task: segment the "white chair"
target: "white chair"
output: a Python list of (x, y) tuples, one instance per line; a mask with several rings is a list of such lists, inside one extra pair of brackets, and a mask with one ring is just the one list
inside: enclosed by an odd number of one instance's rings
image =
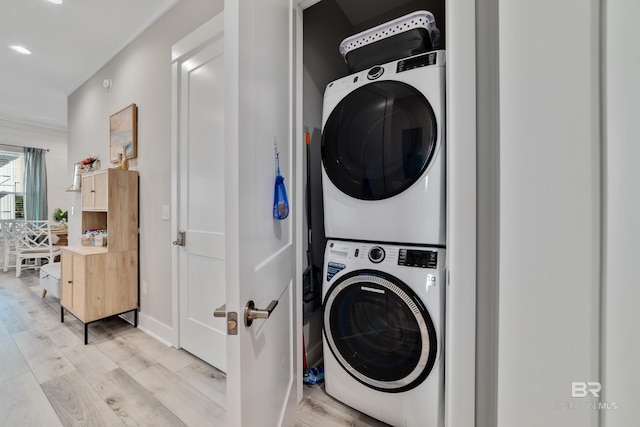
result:
[[(4, 220), (0, 220), (0, 228), (3, 236), (4, 254), (4, 267), (2, 271), (7, 272), (9, 268), (12, 268), (16, 266), (16, 257), (15, 238), (18, 226), (18, 224), (22, 220), (9, 219)], [(14, 263), (11, 263), (12, 259)]]
[(53, 246), (51, 231), (49, 221), (20, 221), (15, 240), (16, 244), (16, 277), (20, 277), (21, 269), (32, 268), (40, 268), (42, 259), (47, 259), (49, 263), (53, 263), (56, 255), (60, 255), (61, 250)]

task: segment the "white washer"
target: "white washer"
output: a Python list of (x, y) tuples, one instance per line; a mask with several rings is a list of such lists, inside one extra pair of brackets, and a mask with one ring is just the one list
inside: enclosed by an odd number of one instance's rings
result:
[(394, 426), (413, 427), (441, 427), (444, 422), (444, 375), (445, 249), (435, 247), (382, 245), (368, 243), (328, 240), (325, 254), (323, 297), (323, 346), (326, 390), (329, 395), (362, 412)]
[(323, 106), (322, 159), (323, 164), (322, 177), (324, 207), (325, 231), (327, 238), (445, 246), (445, 211), (446, 207), (445, 158), (445, 51), (433, 51), (374, 67), (329, 83), (325, 91)]

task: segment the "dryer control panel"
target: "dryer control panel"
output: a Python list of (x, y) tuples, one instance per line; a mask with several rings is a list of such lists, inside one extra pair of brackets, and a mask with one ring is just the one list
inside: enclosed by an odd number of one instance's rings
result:
[(407, 59), (401, 60), (397, 62), (397, 73), (410, 70), (417, 68), (433, 65), (437, 63), (437, 52), (432, 52), (423, 55), (411, 57)]

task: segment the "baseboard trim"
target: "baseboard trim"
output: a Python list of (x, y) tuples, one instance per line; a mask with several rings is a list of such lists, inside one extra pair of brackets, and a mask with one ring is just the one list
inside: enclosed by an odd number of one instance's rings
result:
[(177, 348), (177, 343), (174, 342), (174, 338), (176, 334), (173, 328), (149, 316), (142, 312), (139, 312), (139, 321), (138, 328), (166, 345)]

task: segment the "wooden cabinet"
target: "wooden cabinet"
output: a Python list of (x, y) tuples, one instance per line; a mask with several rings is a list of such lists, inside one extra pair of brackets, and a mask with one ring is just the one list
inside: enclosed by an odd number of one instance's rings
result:
[(61, 260), (61, 321), (64, 321), (64, 310), (67, 310), (85, 324), (85, 345), (89, 339), (87, 325), (92, 322), (130, 311), (134, 312), (134, 325), (137, 326), (138, 292), (138, 172), (108, 169), (84, 175), (82, 181), (82, 230), (103, 229), (108, 230), (107, 247), (83, 246), (68, 246), (63, 248)]

